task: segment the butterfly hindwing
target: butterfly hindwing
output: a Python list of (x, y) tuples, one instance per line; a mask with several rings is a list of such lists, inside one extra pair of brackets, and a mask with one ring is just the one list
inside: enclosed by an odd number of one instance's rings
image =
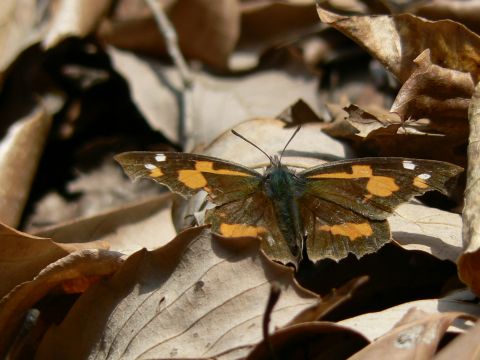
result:
[(446, 191), (446, 184), (449, 179), (459, 174), (463, 169), (457, 166), (439, 161), (396, 158), (364, 158), (336, 162), (307, 169), (297, 175), (305, 179), (306, 188), (303, 196), (299, 200), (307, 238), (307, 251), (311, 260), (315, 261), (325, 258), (341, 259), (351, 252), (359, 257), (377, 250), (390, 240), (390, 233), (387, 218), (397, 206), (414, 196), (430, 190)]
[(250, 194), (257, 192), (262, 179), (259, 173), (249, 168), (223, 160), (207, 156), (186, 153), (168, 152), (127, 152), (114, 156), (133, 181), (141, 177), (149, 178), (168, 187), (172, 191), (185, 196), (191, 196), (202, 190), (206, 191), (214, 203), (218, 205), (246, 197)]

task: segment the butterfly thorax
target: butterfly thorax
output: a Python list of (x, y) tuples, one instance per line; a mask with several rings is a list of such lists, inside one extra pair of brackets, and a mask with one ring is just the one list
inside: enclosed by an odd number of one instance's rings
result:
[(268, 167), (264, 175), (263, 185), (266, 196), (271, 199), (275, 216), (277, 220), (278, 226), (293, 255), (300, 259), (302, 251), (303, 237), (304, 233), (298, 203), (298, 198), (303, 194), (305, 185), (302, 178), (297, 177), (295, 173), (287, 167), (280, 164), (272, 162), (272, 166)]

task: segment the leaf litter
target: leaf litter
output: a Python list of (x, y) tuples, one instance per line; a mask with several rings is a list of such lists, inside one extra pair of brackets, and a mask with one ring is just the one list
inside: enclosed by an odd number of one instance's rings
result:
[[(0, 32), (0, 115), (0, 214), (2, 247), (0, 317), (1, 331), (0, 354), (12, 358), (264, 358), (369, 358), (373, 357), (422, 358), (475, 357), (479, 286), (476, 231), (476, 94), (480, 45), (477, 25), (472, 19), (475, 3), (432, 1), (416, 3), (349, 1), (226, 1), (214, 8), (206, 1), (159, 1), (192, 75), (188, 85), (167, 50), (173, 41), (160, 28), (148, 1), (95, 1), (21, 2), (8, 1)], [(205, 199), (180, 200), (147, 181), (131, 185), (112, 161), (113, 154), (134, 150), (190, 150), (264, 170), (268, 162), (264, 155), (230, 133), (234, 129), (272, 155), (279, 153), (297, 124), (303, 124), (281, 161), (297, 170), (330, 161), (366, 156), (394, 156), (436, 159), (468, 167), (465, 206), (462, 210), (463, 179), (451, 186), (451, 196), (426, 196), (399, 207), (389, 219), (393, 241), (375, 253), (356, 260), (352, 255), (342, 260), (302, 264), (297, 272), (266, 258), (254, 238), (220, 238), (205, 228), (191, 227), (202, 222)], [(280, 287), (279, 300), (268, 313), (265, 309), (272, 283)], [(473, 292), (454, 292), (467, 287)]]

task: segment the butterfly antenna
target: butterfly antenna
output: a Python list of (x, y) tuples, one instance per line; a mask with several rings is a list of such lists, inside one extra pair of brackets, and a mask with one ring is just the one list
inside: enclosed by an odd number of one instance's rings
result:
[(280, 155), (280, 158), (279, 160), (280, 162), (286, 149), (290, 143), (299, 131), (301, 129), (301, 125), (299, 125), (294, 132), (286, 144), (282, 151)]
[(253, 146), (259, 150), (268, 158), (270, 162), (272, 162), (272, 158), (263, 150), (258, 146), (251, 141), (247, 139), (243, 136), (234, 130), (231, 130), (232, 133), (240, 138)]

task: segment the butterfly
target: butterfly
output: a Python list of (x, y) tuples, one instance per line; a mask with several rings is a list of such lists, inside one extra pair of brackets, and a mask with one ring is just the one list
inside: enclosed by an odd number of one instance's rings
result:
[(256, 145), (236, 132), (232, 132), (258, 149), (268, 157), (270, 164), (263, 174), (251, 168), (232, 162), (213, 157), (188, 153), (166, 152), (127, 152), (114, 156), (131, 179), (148, 178), (166, 186), (172, 191), (186, 197), (204, 190), (215, 207), (207, 211), (204, 222), (211, 225), (213, 231), (227, 237), (254, 236), (261, 238), (261, 247), (268, 257), (276, 261), (298, 265), (304, 255), (305, 247), (308, 258), (314, 262), (327, 258), (339, 260), (354, 252), (358, 259), (366, 254), (374, 252), (392, 239), (387, 219), (397, 206), (413, 197), (431, 190), (447, 193), (447, 182), (463, 171), (461, 167), (442, 161), (387, 157), (361, 158), (336, 161), (316, 166), (297, 172), (281, 163), (281, 159), (284, 151), (299, 129), (298, 127), (279, 155), (270, 156)]

